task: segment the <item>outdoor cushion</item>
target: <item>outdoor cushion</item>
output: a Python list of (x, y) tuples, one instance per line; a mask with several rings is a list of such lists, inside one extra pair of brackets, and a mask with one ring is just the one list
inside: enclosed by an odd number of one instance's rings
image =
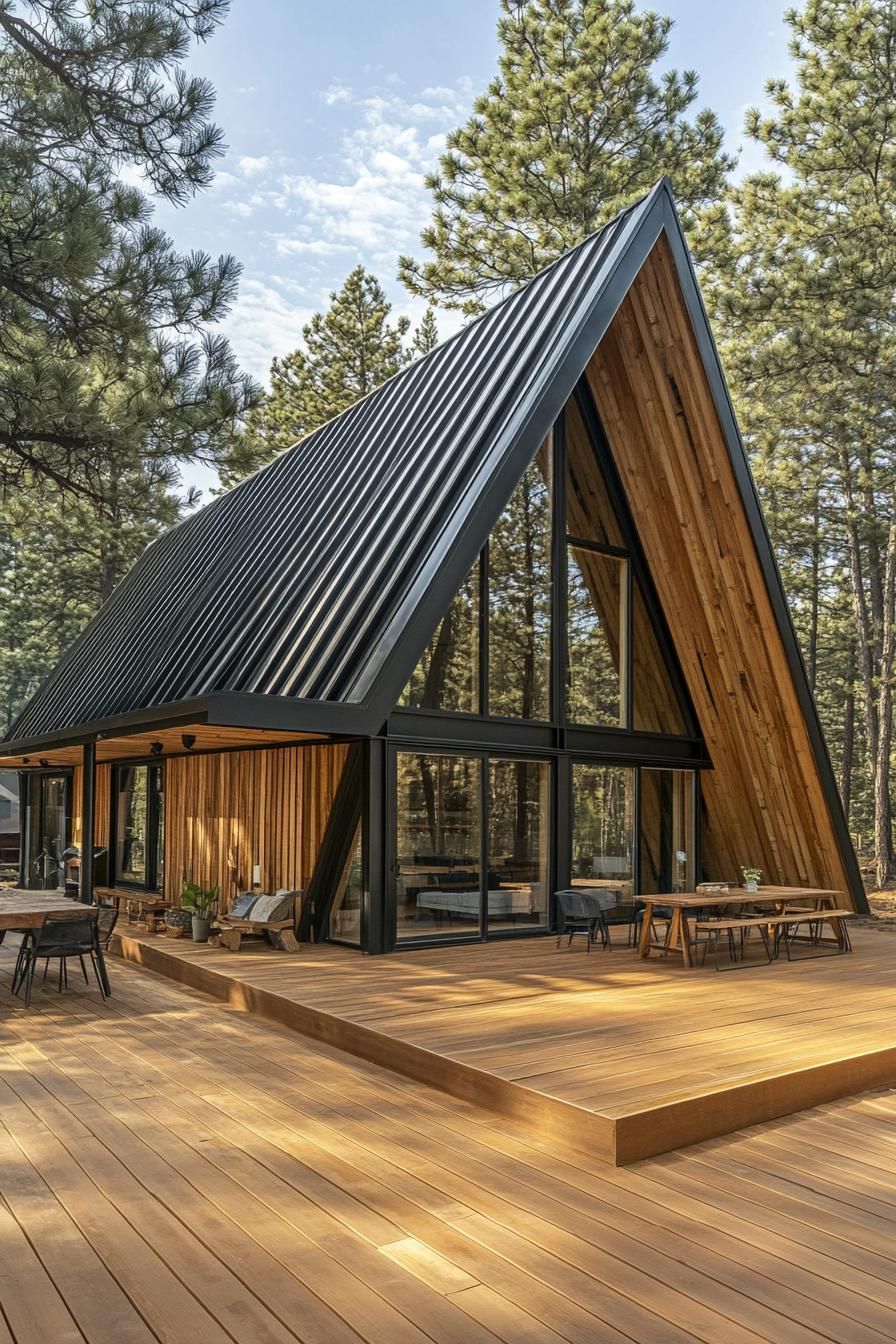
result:
[(297, 892), (282, 890), (273, 895), (262, 895), (256, 902), (248, 918), (253, 922), (278, 922), (290, 919), (293, 914)]
[(253, 907), (259, 899), (259, 894), (255, 892), (245, 892), (238, 895), (233, 904), (229, 913), (236, 918), (248, 918)]

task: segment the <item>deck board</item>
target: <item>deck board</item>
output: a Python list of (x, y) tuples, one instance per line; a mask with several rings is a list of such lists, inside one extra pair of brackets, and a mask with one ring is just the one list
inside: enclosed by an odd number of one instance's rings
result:
[(0, 953), (0, 1323), (0, 1341), (73, 1340), (78, 1344), (233, 1339), (341, 1344), (417, 1341), (432, 1344), (554, 1344), (821, 1344), (877, 1344), (892, 1337), (896, 1289), (896, 1094), (878, 1091), (621, 1169), (490, 1111), (122, 963), (112, 964), (114, 997), (104, 1005), (93, 992), (38, 990), (29, 1013), (7, 997), (8, 957)]
[(786, 963), (721, 976), (710, 968), (686, 969), (670, 961), (640, 961), (628, 947), (606, 952), (556, 946), (552, 938), (412, 951), (387, 958), (368, 958), (332, 945), (309, 947), (290, 957), (264, 949), (227, 950), (126, 932), (120, 943), (126, 957), (319, 1039), (571, 1140), (584, 1135), (594, 1151), (615, 1162), (632, 1161), (896, 1079), (896, 1049), (891, 1026), (896, 1005), (896, 943), (888, 933), (858, 929), (854, 955)]

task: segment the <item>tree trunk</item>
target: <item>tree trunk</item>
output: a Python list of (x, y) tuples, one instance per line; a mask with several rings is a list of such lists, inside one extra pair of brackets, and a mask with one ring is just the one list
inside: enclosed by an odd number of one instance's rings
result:
[(878, 686), (878, 738), (874, 764), (874, 816), (876, 885), (880, 890), (893, 875), (894, 861), (892, 826), (892, 802), (890, 792), (893, 710), (892, 685), (896, 640), (894, 625), (896, 618), (896, 519), (890, 522), (887, 540), (882, 597), (881, 653)]
[(854, 684), (856, 672), (856, 656), (855, 639), (850, 641), (847, 659), (847, 684), (844, 708), (843, 739), (840, 774), (840, 790), (843, 807), (848, 827), (850, 823), (852, 801), (852, 787), (855, 746), (855, 695)]

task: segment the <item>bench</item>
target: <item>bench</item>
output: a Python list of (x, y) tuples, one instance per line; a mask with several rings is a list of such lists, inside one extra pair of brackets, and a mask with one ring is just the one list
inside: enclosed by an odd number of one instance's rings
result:
[[(250, 907), (245, 915), (232, 913), (217, 916), (215, 923), (214, 938), (216, 943), (232, 951), (239, 951), (244, 937), (248, 936), (262, 938), (277, 950), (294, 952), (301, 949), (295, 931), (299, 920), (301, 908), (301, 892), (277, 894), (292, 898), (291, 911), (288, 917), (269, 920), (253, 917), (252, 902), (247, 893), (245, 899)], [(256, 898), (256, 907), (261, 900), (267, 903), (267, 910), (271, 913), (282, 914), (284, 908), (282, 900), (276, 910), (271, 908), (276, 903), (273, 897), (264, 894)]]
[[(778, 954), (779, 943), (783, 940), (788, 961), (794, 960), (791, 954), (791, 941), (808, 941), (813, 946), (836, 943), (836, 953), (844, 953), (852, 950), (848, 930), (844, 921), (855, 913), (850, 909), (812, 909), (797, 907), (778, 913), (737, 917), (713, 917), (695, 921), (695, 934), (707, 934), (707, 944), (712, 946), (717, 970), (738, 969), (734, 933), (740, 933), (742, 957), (746, 933), (753, 927), (760, 932), (769, 965)], [(731, 965), (722, 968), (719, 959), (720, 934), (727, 934), (731, 953)], [(820, 930), (812, 931), (811, 925), (830, 924), (834, 938), (826, 940), (821, 937)], [(810, 925), (808, 939), (802, 940), (799, 934), (792, 936), (789, 929), (802, 925)], [(774, 941), (770, 940), (768, 933), (774, 929)], [(831, 955), (835, 953), (822, 952), (814, 955)], [(746, 968), (742, 958), (740, 968)]]

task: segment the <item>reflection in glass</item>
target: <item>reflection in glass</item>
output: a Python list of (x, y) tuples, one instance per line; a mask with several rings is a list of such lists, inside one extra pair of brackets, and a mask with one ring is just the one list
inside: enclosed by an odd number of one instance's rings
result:
[(598, 726), (626, 727), (626, 710), (622, 674), (626, 666), (626, 620), (628, 563), (626, 559), (574, 546), (568, 546), (567, 611), (567, 718), (570, 722)]
[(479, 713), (479, 569), (478, 562), (467, 578), (435, 632), (403, 692), (399, 703), (406, 707)]
[(525, 474), (491, 535), (489, 546), (489, 668), (488, 712), (492, 715), (544, 720), (550, 717), (551, 530), (551, 447), (548, 439)]
[(40, 889), (53, 889), (64, 884), (64, 861), (62, 856), (67, 844), (68, 828), (68, 779), (64, 775), (35, 775), (29, 777), (25, 829), (25, 879), (29, 887)]
[(398, 753), (396, 757), (397, 783), (396, 818), (396, 912), (398, 940), (448, 935), (469, 936), (478, 934), (480, 926), (480, 798), (481, 762), (475, 758), (452, 755)]
[(331, 909), (329, 934), (331, 938), (355, 944), (361, 944), (361, 918), (363, 894), (362, 829), (359, 823), (337, 894)]
[(680, 735), (687, 735), (687, 725), (651, 620), (639, 584), (635, 581), (632, 586), (633, 721), (635, 730)]
[(118, 798), (116, 812), (116, 877), (123, 882), (145, 885), (147, 871), (148, 766), (143, 765), (118, 768)]
[(695, 777), (693, 771), (643, 768), (640, 775), (640, 891), (645, 894), (694, 890), (694, 805)]
[(567, 461), (566, 480), (566, 531), (568, 535), (607, 546), (625, 548), (625, 541), (615, 513), (612, 507), (604, 476), (575, 402), (571, 400), (567, 405), (565, 415)]
[(492, 760), (489, 764), (489, 809), (487, 913), (489, 929), (519, 927), (544, 926), (547, 921), (547, 898), (549, 878), (549, 831), (550, 825), (549, 766), (547, 762)]
[(154, 802), (150, 809), (149, 822), (152, 828), (153, 836), (152, 846), (150, 851), (154, 858), (155, 870), (151, 875), (151, 886), (158, 891), (164, 891), (164, 828), (165, 818), (164, 795), (164, 769), (159, 765), (149, 767), (149, 785)]
[(619, 904), (632, 900), (634, 832), (634, 771), (630, 768), (574, 762), (572, 769), (573, 801), (572, 878), (574, 886), (599, 887), (616, 892)]

